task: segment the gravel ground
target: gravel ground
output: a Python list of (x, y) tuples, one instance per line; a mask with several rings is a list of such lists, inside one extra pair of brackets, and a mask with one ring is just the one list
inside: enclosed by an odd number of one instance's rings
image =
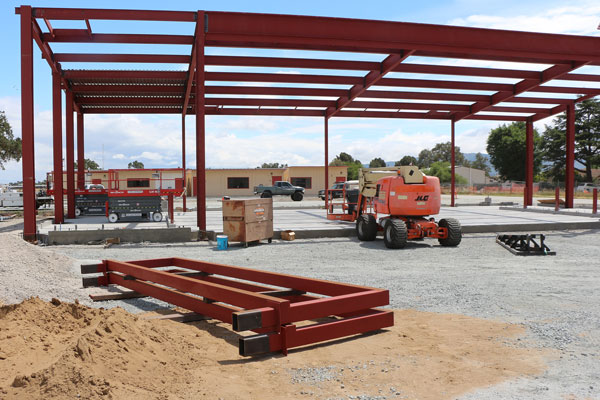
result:
[[(360, 242), (355, 238), (300, 240), (292, 242), (276, 241), (246, 248), (234, 245), (228, 251), (216, 251), (216, 243), (146, 244), (124, 244), (105, 249), (101, 246), (65, 246), (46, 248), (56, 253), (74, 258), (83, 263), (109, 258), (124, 260), (177, 256), (377, 287), (390, 289), (391, 307), (400, 309), (409, 308), (425, 311), (463, 314), (476, 317), (523, 324), (528, 328), (528, 336), (522, 339), (524, 345), (553, 349), (547, 371), (538, 377), (507, 382), (466, 395), (460, 399), (600, 399), (600, 242), (600, 230), (546, 232), (548, 247), (557, 252), (556, 256), (534, 257), (515, 256), (495, 243), (493, 234), (467, 234), (458, 248), (442, 248), (433, 240), (410, 243), (404, 250), (387, 250), (380, 239), (374, 242)], [(73, 286), (73, 278), (80, 279), (76, 262), (61, 271), (26, 268), (15, 270), (0, 263), (0, 273), (6, 289), (0, 295), (4, 302), (18, 301), (24, 294), (35, 295), (51, 291), (52, 295), (67, 300), (77, 299), (89, 305), (86, 291)], [(134, 299), (125, 301), (101, 303), (103, 307), (119, 305), (133, 312), (145, 311), (165, 304), (147, 299)], [(43, 272), (51, 274), (40, 280)]]

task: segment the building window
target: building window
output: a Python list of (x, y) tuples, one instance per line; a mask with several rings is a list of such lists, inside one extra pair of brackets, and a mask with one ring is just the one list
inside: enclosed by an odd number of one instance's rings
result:
[(127, 187), (130, 188), (146, 188), (150, 187), (150, 181), (147, 177), (142, 179), (127, 179)]
[(312, 187), (312, 178), (310, 177), (292, 177), (291, 180), (291, 184), (295, 186), (298, 186), (303, 187), (307, 189), (311, 189)]
[(227, 180), (227, 188), (230, 189), (248, 189), (249, 187), (249, 178), (247, 177), (228, 177)]

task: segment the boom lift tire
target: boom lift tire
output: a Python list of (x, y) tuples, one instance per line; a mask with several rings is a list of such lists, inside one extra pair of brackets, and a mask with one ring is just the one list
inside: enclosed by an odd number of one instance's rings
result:
[(261, 194), (261, 198), (270, 198), (272, 197), (272, 193), (269, 191), (265, 191)]
[(79, 208), (75, 208), (75, 216), (78, 217), (81, 215), (81, 209)]
[(389, 219), (385, 225), (384, 234), (384, 243), (387, 248), (394, 249), (400, 249), (405, 247), (407, 242), (408, 232), (406, 224), (403, 220), (394, 218)]
[(369, 214), (363, 214), (358, 217), (356, 225), (356, 228), (358, 239), (362, 241), (371, 241), (375, 240), (377, 233), (377, 222), (374, 216)]
[(108, 219), (110, 223), (116, 223), (118, 220), (118, 214), (114, 213), (110, 213), (112, 214), (109, 214)]
[(457, 246), (460, 244), (462, 237), (462, 233), (461, 226), (459, 221), (453, 218), (449, 218), (445, 219), (441, 219), (438, 224), (441, 227), (447, 228), (448, 232), (447, 238), (443, 239), (438, 239), (439, 243), (443, 246)]
[(303, 198), (303, 194), (300, 192), (295, 192), (291, 195), (291, 199), (294, 201), (301, 201)]

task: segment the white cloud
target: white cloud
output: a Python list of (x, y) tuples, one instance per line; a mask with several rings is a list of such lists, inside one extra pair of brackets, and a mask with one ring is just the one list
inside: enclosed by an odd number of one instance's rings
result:
[(118, 153), (120, 154), (114, 154), (112, 157), (113, 159), (122, 160), (127, 158), (124, 154)]
[(596, 2), (585, 1), (579, 2), (575, 5), (556, 7), (542, 12), (537, 15), (512, 15), (508, 16), (486, 15), (471, 15), (464, 18), (455, 19), (448, 22), (452, 25), (470, 26), (487, 28), (537, 32), (570, 34), (599, 36), (597, 29), (600, 18), (600, 5)]

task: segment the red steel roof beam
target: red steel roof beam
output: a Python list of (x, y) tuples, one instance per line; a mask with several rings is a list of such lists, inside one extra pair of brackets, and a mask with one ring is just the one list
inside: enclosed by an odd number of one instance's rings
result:
[(324, 45), (335, 47), (354, 47), (358, 50), (366, 47), (387, 49), (392, 48), (387, 54), (394, 53), (393, 48), (423, 50), (438, 52), (458, 52), (491, 56), (535, 58), (571, 61), (600, 61), (599, 38), (578, 36), (463, 27), (399, 22), (320, 17), (220, 12), (207, 12), (208, 24), (207, 41), (231, 41), (238, 40), (242, 43), (255, 42), (270, 43), (294, 43)]
[(89, 94), (93, 93), (95, 94), (106, 93), (106, 95), (112, 94), (119, 95), (128, 94), (133, 95), (139, 93), (143, 93), (149, 95), (153, 94), (160, 95), (178, 95), (180, 96), (184, 94), (184, 89), (183, 85), (175, 85), (171, 84), (165, 85), (149, 85), (145, 84), (141, 85), (129, 84), (72, 84), (71, 89), (74, 93), (81, 94)]
[(237, 106), (256, 106), (271, 107), (275, 106), (290, 107), (302, 107), (325, 108), (335, 106), (335, 101), (331, 100), (317, 100), (295, 99), (267, 99), (261, 98), (257, 99), (245, 98), (223, 98), (207, 97), (205, 100), (205, 104), (209, 105), (226, 106), (230, 105)]
[[(576, 104), (583, 101), (590, 99), (596, 96), (595, 94), (588, 94), (580, 97), (574, 100), (569, 100), (569, 103), (559, 105), (550, 109), (550, 114), (552, 116), (566, 111), (569, 104), (573, 103)], [(546, 118), (550, 115), (545, 114), (536, 114), (532, 117), (532, 121), (535, 122), (542, 119)]]
[(364, 93), (365, 93), (370, 86), (375, 85), (382, 81), (384, 76), (409, 57), (413, 52), (413, 50), (403, 50), (398, 54), (391, 54), (382, 61), (378, 69), (372, 70), (363, 78), (363, 82), (355, 84), (348, 92), (348, 96), (340, 96), (336, 102), (336, 107), (329, 107), (326, 111), (326, 118), (330, 118), (337, 114), (341, 109), (349, 104)]
[(77, 103), (83, 107), (93, 105), (111, 105), (134, 104), (141, 105), (148, 104), (181, 105), (181, 97), (171, 97), (167, 98), (163, 97), (77, 97), (76, 99)]
[(33, 16), (36, 18), (45, 18), (51, 20), (121, 20), (144, 21), (163, 21), (186, 22), (195, 22), (196, 18), (196, 12), (176, 11), (131, 10), (109, 9), (88, 9), (66, 8), (33, 8)]
[(193, 36), (183, 35), (169, 35), (147, 34), (102, 34), (94, 33), (90, 38), (87, 29), (54, 29), (55, 36), (54, 37), (48, 33), (44, 33), (42, 37), (45, 42), (76, 43), (119, 43), (142, 44), (162, 44), (185, 45), (193, 45)]
[[(555, 90), (562, 89), (566, 90), (570, 88), (562, 88), (542, 87), (541, 85), (553, 79), (560, 77), (586, 64), (588, 62), (574, 62), (569, 65), (555, 65), (541, 72), (539, 79), (525, 79), (514, 85), (510, 85), (513, 87), (512, 92), (498, 92), (491, 96), (489, 101), (479, 102), (473, 105), (468, 113), (457, 113), (454, 120), (455, 122), (482, 111), (525, 92), (530, 91), (548, 90), (557, 93), (564, 93)], [(576, 93), (588, 93), (588, 89), (582, 90)]]
[(190, 56), (185, 55), (151, 54), (82, 54), (60, 53), (54, 53), (54, 59), (58, 62), (90, 62), (125, 63), (175, 63), (188, 64), (190, 61)]
[(134, 79), (155, 79), (178, 80), (186, 80), (186, 71), (148, 71), (114, 70), (64, 70), (64, 78), (72, 80), (99, 79), (117, 79), (121, 80)]

